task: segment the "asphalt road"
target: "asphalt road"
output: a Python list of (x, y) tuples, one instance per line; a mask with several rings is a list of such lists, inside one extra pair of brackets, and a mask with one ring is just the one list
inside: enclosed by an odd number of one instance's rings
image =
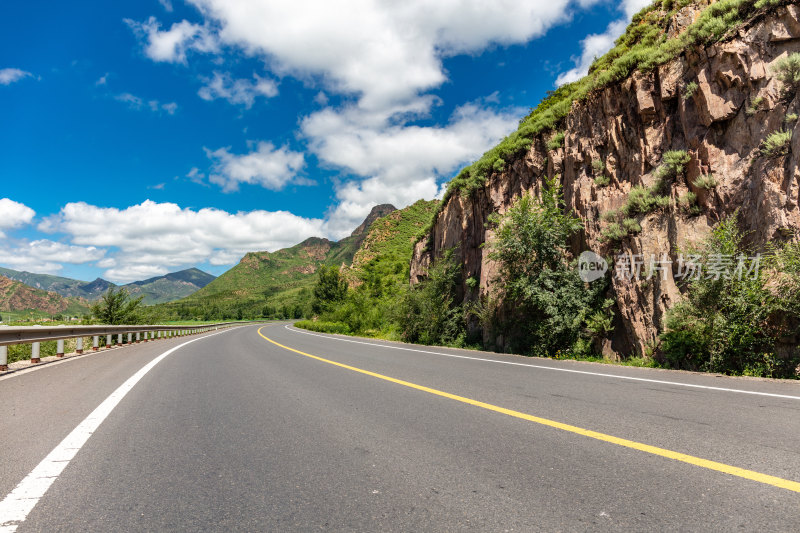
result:
[[(162, 359), (129, 390), (78, 449), (23, 521), (5, 524), (9, 531), (182, 531), (800, 531), (800, 383), (765, 381), (517, 357), (316, 335), (272, 323), (264, 327), (242, 327), (197, 340)], [(0, 499), (5, 498), (105, 399), (144, 366), (187, 339), (175, 339), (101, 353), (0, 380)], [(4, 519), (0, 502), (0, 532)]]

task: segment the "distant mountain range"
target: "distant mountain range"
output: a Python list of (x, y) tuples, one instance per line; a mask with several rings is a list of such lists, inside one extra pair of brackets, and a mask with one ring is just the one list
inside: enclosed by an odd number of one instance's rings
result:
[[(147, 305), (168, 302), (186, 297), (209, 284), (216, 277), (195, 268), (185, 270), (121, 286), (135, 296), (144, 295), (143, 302)], [(80, 299), (90, 302), (97, 300), (111, 287), (119, 287), (114, 284), (101, 278), (88, 282), (45, 274), (37, 274), (4, 268), (0, 268), (0, 276), (22, 283), (32, 288), (55, 293), (65, 298)], [(5, 302), (0, 299), (0, 307)]]
[(271, 315), (277, 310), (303, 308), (309, 304), (319, 268), (323, 266), (333, 266), (339, 269), (352, 285), (358, 285), (365, 269), (372, 270), (388, 280), (407, 275), (415, 237), (429, 221), (438, 202), (421, 201), (400, 211), (388, 204), (376, 206), (362, 224), (347, 237), (337, 242), (322, 238), (312, 237), (292, 247), (272, 252), (252, 252), (245, 255), (239, 263), (202, 289), (181, 300), (168, 303), (153, 310), (171, 318), (185, 318), (218, 319), (235, 317), (241, 312), (243, 316), (252, 317)]

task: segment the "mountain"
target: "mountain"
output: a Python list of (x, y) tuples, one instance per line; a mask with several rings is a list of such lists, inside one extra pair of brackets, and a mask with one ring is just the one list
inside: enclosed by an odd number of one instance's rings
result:
[(195, 268), (185, 270), (131, 283), (123, 286), (134, 296), (144, 295), (143, 304), (151, 305), (178, 300), (192, 294), (206, 286), (217, 278), (212, 275)]
[[(617, 262), (610, 265), (608, 298), (613, 300), (614, 330), (603, 340), (603, 353), (611, 357), (653, 353), (669, 312), (684, 299), (678, 259), (709, 236), (715, 223), (735, 215), (748, 246), (758, 252), (800, 236), (800, 172), (799, 89), (800, 11), (797, 4), (775, 0), (752, 2), (698, 1), (656, 2), (639, 13), (608, 54), (595, 60), (586, 78), (558, 89), (521, 121), (519, 129), (454, 178), (424, 238), (416, 245), (410, 276), (415, 283), (425, 278), (429, 265), (453, 247), (465, 278), (456, 296), (459, 301), (486, 301), (499, 270), (485, 244), (492, 239), (491, 213), (505, 213), (524, 192), (540, 193), (547, 178), (559, 177), (566, 211), (580, 217), (583, 227), (570, 244), (573, 258), (588, 249)], [(488, 328), (482, 332), (485, 344), (508, 350), (509, 341)], [(625, 268), (626, 262), (642, 261), (642, 276), (617, 275), (616, 268)], [(777, 340), (776, 352), (796, 350), (796, 338), (786, 335)], [(661, 271), (654, 277), (652, 257)], [(661, 261), (674, 263), (665, 269)]]
[(49, 292), (31, 287), (21, 282), (10, 279), (4, 276), (0, 276), (0, 311), (26, 312), (30, 311), (48, 314), (61, 314), (78, 315), (87, 313), (89, 306), (87, 301), (74, 298), (66, 298), (54, 292)]
[(195, 293), (181, 300), (160, 306), (156, 311), (165, 313), (169, 316), (195, 316), (213, 318), (232, 318), (241, 310), (246, 316), (261, 316), (264, 312), (281, 308), (294, 308), (305, 305), (310, 299), (311, 289), (316, 281), (316, 272), (322, 266), (349, 267), (361, 245), (368, 237), (370, 228), (382, 217), (397, 211), (395, 207), (385, 204), (374, 207), (361, 225), (349, 236), (337, 242), (322, 238), (312, 237), (292, 247), (272, 252), (252, 252), (245, 255), (238, 264)]
[[(135, 296), (144, 295), (144, 304), (149, 305), (176, 300), (187, 296), (210, 283), (215, 277), (195, 268), (185, 270), (136, 282), (122, 286)], [(117, 285), (101, 278), (88, 282), (45, 274), (38, 274), (17, 271), (5, 268), (0, 268), (0, 275), (22, 283), (33, 288), (56, 293), (64, 297), (83, 299), (90, 302), (99, 299), (108, 289)]]
[(404, 209), (391, 212), (371, 223), (368, 231), (354, 256), (351, 265), (343, 271), (351, 287), (357, 285), (368, 275), (376, 276), (385, 284), (407, 283), (409, 275), (409, 266), (415, 241), (420, 232), (429, 222), (438, 205), (437, 201), (420, 200)]
[(65, 297), (80, 298), (91, 300), (98, 299), (111, 283), (99, 278), (93, 282), (89, 283), (83, 281), (51, 275), (17, 271), (5, 268), (0, 268), (0, 276), (4, 276), (10, 279), (21, 282), (33, 288), (51, 292), (55, 292)]

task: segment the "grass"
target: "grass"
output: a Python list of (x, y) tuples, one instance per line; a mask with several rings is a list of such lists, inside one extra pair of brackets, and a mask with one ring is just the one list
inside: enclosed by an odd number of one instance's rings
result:
[(792, 137), (792, 131), (776, 131), (769, 135), (762, 144), (761, 153), (767, 157), (774, 157), (788, 153), (789, 147)]
[(718, 183), (716, 179), (712, 173), (707, 175), (702, 175), (696, 178), (693, 183), (694, 186), (701, 189), (708, 190), (712, 189), (717, 187)]
[[(483, 186), (498, 162), (506, 163), (529, 149), (536, 138), (558, 127), (570, 111), (574, 103), (588, 97), (592, 92), (625, 79), (636, 70), (647, 72), (681, 55), (686, 49), (696, 45), (706, 45), (720, 40), (759, 11), (786, 4), (787, 0), (721, 0), (705, 8), (687, 30), (671, 40), (667, 38), (665, 29), (676, 12), (693, 2), (686, 0), (655, 3), (636, 14), (631, 23), (609, 52), (594, 61), (587, 76), (576, 82), (567, 84), (548, 94), (530, 114), (522, 119), (518, 128), (475, 162), (461, 170), (451, 181), (439, 206), (433, 215), (434, 219), (455, 192), (467, 197)], [(418, 235), (419, 240), (430, 234), (433, 224), (433, 219)]]
[(700, 207), (697, 203), (697, 195), (690, 191), (683, 195), (678, 198), (678, 204), (684, 213), (690, 216), (695, 216), (701, 213)]
[(604, 174), (600, 174), (602, 175), (599, 175), (594, 178), (594, 182), (600, 187), (604, 187), (608, 186), (611, 182), (611, 178)]
[(756, 114), (760, 109), (764, 101), (764, 97), (759, 96), (752, 99), (746, 110), (746, 114), (749, 116)]
[(784, 88), (788, 90), (795, 90), (800, 84), (800, 53), (793, 53), (778, 61), (774, 67), (774, 71), (779, 80), (784, 84)]
[(691, 99), (699, 88), (697, 82), (692, 81), (685, 85), (682, 95), (684, 101)]
[(558, 132), (554, 135), (548, 140), (547, 145), (548, 150), (553, 151), (558, 149), (564, 147), (565, 132), (561, 131), (562, 132)]

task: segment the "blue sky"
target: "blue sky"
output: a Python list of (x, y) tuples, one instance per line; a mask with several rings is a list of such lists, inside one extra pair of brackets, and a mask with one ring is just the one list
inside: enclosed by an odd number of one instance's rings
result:
[(121, 283), (194, 266), (220, 275), (248, 251), (280, 249), (314, 235), (337, 239), (350, 233), (375, 204), (388, 202), (402, 208), (420, 198), (435, 198), (453, 175), (515, 128), (519, 119), (558, 83), (578, 78), (594, 56), (602, 54), (645, 1), (563, 0), (409, 0), (289, 1), (261, 0), (160, 0), (129, 2), (30, 2), (0, 5), (0, 266), (90, 280), (100, 276)]

